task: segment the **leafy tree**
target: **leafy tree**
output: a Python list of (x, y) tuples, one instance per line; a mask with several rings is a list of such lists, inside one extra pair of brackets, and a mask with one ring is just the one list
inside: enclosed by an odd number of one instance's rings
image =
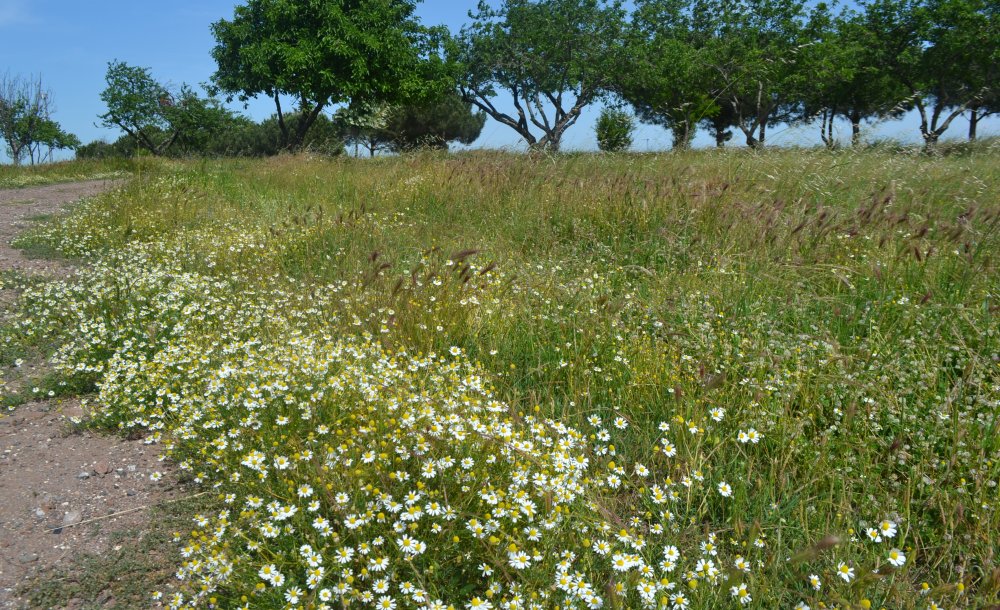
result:
[(599, 149), (606, 152), (620, 152), (628, 149), (632, 144), (632, 136), (635, 126), (631, 115), (621, 110), (612, 108), (604, 108), (601, 113), (596, 123), (595, 128)]
[[(709, 130), (716, 143), (716, 148), (723, 148), (728, 141), (732, 139), (733, 135), (731, 128), (737, 124), (738, 117), (731, 105), (727, 103), (720, 103), (716, 112), (704, 119), (699, 123)], [(713, 99), (719, 99), (720, 94), (713, 94)]]
[[(228, 95), (245, 100), (265, 95), (274, 100), (277, 120), (284, 146), (293, 151), (301, 146), (308, 131), (326, 107), (347, 101), (353, 104), (408, 101), (443, 91), (452, 77), (438, 51), (442, 36), (441, 30), (422, 28), (414, 16), (415, 0), (249, 0), (245, 5), (236, 7), (232, 20), (220, 20), (211, 26), (217, 43), (212, 53), (218, 67), (212, 79), (216, 86)], [(295, 99), (300, 120), (291, 125), (280, 101), (283, 94)]]
[(391, 146), (394, 150), (401, 151), (423, 148), (447, 149), (450, 142), (459, 142), (463, 144), (470, 144), (478, 138), (486, 121), (486, 113), (473, 110), (472, 105), (464, 100), (455, 92), (430, 103), (397, 106), (389, 112), (385, 126), (385, 131), (392, 136)]
[(873, 64), (888, 66), (897, 81), (909, 95), (904, 107), (916, 108), (920, 121), (920, 133), (927, 148), (932, 148), (955, 119), (973, 107), (982, 109), (996, 92), (1000, 73), (1000, 10), (994, 0), (870, 0), (864, 7), (864, 24), (868, 34), (867, 43), (874, 54)]
[(983, 95), (982, 99), (978, 99), (969, 105), (968, 111), (969, 115), (969, 122), (968, 137), (969, 141), (975, 141), (977, 138), (977, 132), (978, 124), (982, 119), (995, 114), (1000, 114), (1000, 92), (989, 90)]
[(33, 141), (28, 147), (28, 153), (32, 164), (42, 161), (55, 150), (72, 150), (78, 148), (81, 144), (80, 140), (74, 135), (63, 130), (60, 124), (48, 117), (39, 122)]
[(123, 62), (111, 61), (106, 76), (107, 86), (100, 96), (109, 110), (100, 117), (105, 127), (118, 127), (135, 141), (137, 148), (145, 150), (154, 155), (164, 155), (170, 151), (180, 154), (204, 154), (211, 143), (243, 121), (214, 98), (199, 97), (188, 85), (182, 85), (176, 94), (152, 77), (148, 68), (131, 66)]
[(0, 77), (0, 135), (3, 139), (13, 164), (18, 165), (27, 157), (33, 164), (42, 158), (41, 152), (43, 147), (50, 149), (71, 148), (78, 143), (74, 136), (66, 133), (51, 119), (52, 107), (52, 97), (50, 92), (44, 88), (40, 78), (14, 76), (5, 74)]
[[(918, 75), (914, 82), (908, 82), (915, 96), (914, 101), (921, 118), (920, 130), (927, 146), (933, 146), (955, 118), (974, 107), (979, 112), (995, 100), (1000, 87), (1000, 7), (995, 0), (928, 0), (922, 20), (927, 30)], [(970, 126), (970, 134), (975, 135), (975, 126)], [(930, 99), (926, 103), (922, 95)]]
[(878, 61), (872, 45), (872, 32), (866, 28), (863, 14), (851, 11), (834, 15), (826, 3), (819, 3), (813, 10), (804, 31), (804, 41), (798, 52), (799, 62), (791, 84), (802, 103), (800, 119), (807, 122), (820, 117), (820, 134), (825, 145), (833, 147), (836, 143), (833, 131), (835, 119), (841, 117), (850, 122), (852, 130), (851, 143), (856, 146), (860, 141), (862, 121), (900, 115), (906, 110), (899, 103), (907, 97), (907, 92), (893, 75), (890, 67)]
[(766, 130), (769, 124), (791, 120), (800, 102), (794, 97), (792, 83), (802, 37), (804, 6), (802, 0), (745, 0), (738, 2), (723, 0), (696, 0), (698, 14), (712, 25), (714, 21), (715, 36), (706, 42), (706, 59), (719, 76), (718, 99), (731, 107), (737, 127), (744, 133), (747, 145), (753, 148), (763, 147), (766, 139)]
[[(620, 0), (503, 0), (495, 10), (481, 0), (477, 11), (471, 14), (472, 24), (464, 28), (451, 50), (462, 71), (458, 86), (463, 98), (500, 123), (514, 130), (534, 149), (558, 150), (564, 132), (578, 120), (583, 109), (592, 103), (607, 90), (622, 58), (620, 51), (623, 34), (623, 13)], [(514, 108), (513, 115), (498, 109), (494, 99), (501, 90), (509, 94)]]
[(643, 121), (661, 125), (672, 131), (674, 148), (689, 148), (699, 122), (720, 113), (720, 107), (712, 88), (716, 76), (705, 58), (704, 40), (699, 31), (687, 0), (640, 0), (630, 24), (627, 47), (632, 67), (622, 73), (617, 91), (621, 97), (630, 103)]
[(334, 123), (339, 126), (341, 135), (347, 144), (354, 147), (354, 155), (358, 156), (359, 148), (363, 147), (369, 152), (369, 156), (373, 158), (378, 150), (389, 148), (394, 139), (393, 135), (388, 129), (388, 124), (393, 107), (387, 103), (369, 104), (354, 104), (340, 109), (334, 115)]

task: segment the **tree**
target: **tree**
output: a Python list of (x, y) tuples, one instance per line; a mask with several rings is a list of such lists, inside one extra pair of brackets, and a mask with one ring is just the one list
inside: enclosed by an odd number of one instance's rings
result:
[(447, 149), (450, 142), (459, 142), (463, 144), (470, 144), (478, 138), (486, 121), (486, 113), (473, 110), (472, 105), (464, 100), (455, 92), (431, 103), (396, 106), (389, 112), (385, 130), (392, 136), (391, 146), (394, 150), (403, 151), (421, 148)]
[(100, 96), (108, 111), (100, 116), (104, 127), (118, 127), (134, 140), (138, 146), (155, 155), (161, 155), (172, 146), (180, 132), (170, 121), (176, 113), (171, 111), (176, 102), (167, 88), (152, 78), (149, 68), (134, 66), (116, 60), (109, 62), (106, 74), (106, 86)]
[(808, 122), (820, 117), (820, 135), (826, 146), (833, 147), (836, 143), (833, 131), (835, 118), (842, 117), (851, 123), (851, 145), (859, 144), (862, 121), (889, 116), (900, 116), (906, 109), (899, 104), (907, 97), (907, 92), (895, 78), (890, 67), (880, 62), (873, 50), (871, 32), (865, 28), (864, 14), (850, 11), (835, 16), (824, 2), (814, 7), (804, 31), (804, 41), (798, 52), (799, 62), (791, 84), (802, 103), (800, 120)]
[(904, 106), (916, 108), (920, 121), (920, 132), (926, 148), (932, 149), (953, 121), (971, 108), (982, 109), (996, 93), (1000, 72), (1000, 8), (994, 0), (871, 0), (864, 5), (864, 24), (868, 34), (867, 43), (874, 54), (874, 63), (888, 67), (896, 80), (909, 94)]
[(359, 147), (364, 147), (369, 153), (369, 157), (374, 157), (377, 151), (381, 149), (388, 149), (394, 138), (387, 128), (390, 114), (393, 110), (392, 106), (386, 103), (370, 104), (356, 103), (338, 110), (334, 115), (334, 122), (339, 128), (344, 141), (350, 146), (354, 147), (354, 155), (358, 157)]
[(717, 96), (720, 101), (729, 105), (735, 118), (735, 125), (744, 133), (748, 147), (759, 148), (765, 145), (767, 125), (790, 120), (795, 114), (799, 101), (795, 99), (791, 85), (802, 40), (804, 5), (801, 0), (743, 0), (737, 3), (726, 0), (695, 0), (697, 14), (715, 28), (715, 36), (706, 42), (705, 58), (720, 77)]
[[(623, 11), (619, 0), (503, 0), (495, 10), (481, 0), (477, 12), (470, 13), (473, 23), (464, 28), (450, 51), (461, 69), (458, 87), (462, 97), (500, 123), (516, 131), (532, 149), (558, 150), (565, 131), (578, 120), (583, 109), (592, 103), (607, 90), (622, 58), (620, 50), (623, 34)], [(515, 114), (506, 113), (496, 105), (494, 99), (500, 90), (509, 94)]]
[(621, 110), (612, 108), (604, 108), (601, 113), (596, 123), (595, 128), (599, 149), (605, 152), (620, 152), (628, 149), (632, 143), (632, 136), (635, 126), (631, 115)]
[(989, 91), (984, 94), (982, 99), (974, 101), (968, 108), (969, 118), (968, 141), (975, 141), (977, 138), (977, 133), (978, 123), (983, 119), (994, 114), (1000, 113), (1000, 92), (994, 91)]
[(49, 118), (51, 107), (51, 95), (43, 86), (40, 78), (15, 76), (6, 73), (0, 77), (0, 135), (5, 141), (8, 153), (14, 165), (19, 165), (27, 154), (34, 163), (35, 158), (31, 152), (38, 141), (46, 121), (51, 122)]
[(101, 116), (103, 126), (119, 128), (135, 141), (136, 146), (154, 155), (164, 155), (171, 151), (186, 154), (205, 154), (214, 142), (241, 122), (240, 118), (213, 97), (202, 97), (184, 83), (175, 94), (152, 77), (149, 68), (135, 67), (119, 61), (111, 61), (108, 66), (106, 77), (107, 86), (100, 96), (109, 110)]
[[(415, 0), (248, 0), (247, 5), (235, 7), (233, 20), (220, 20), (211, 26), (217, 43), (212, 52), (218, 68), (212, 78), (219, 90), (245, 101), (263, 95), (273, 99), (284, 146), (291, 151), (300, 147), (308, 130), (327, 107), (340, 103), (393, 103), (423, 98), (445, 90), (453, 77), (439, 53), (442, 30), (422, 28), (414, 16)], [(296, 102), (296, 114), (302, 114), (293, 129), (281, 101), (281, 96), (291, 96)]]
[[(928, 0), (922, 21), (927, 30), (919, 65), (919, 76), (910, 85), (915, 97), (914, 102), (921, 117), (920, 130), (927, 146), (932, 148), (953, 120), (971, 108), (976, 115), (995, 101), (1000, 86), (1000, 7), (995, 0)], [(970, 124), (970, 139), (975, 137), (975, 123)], [(929, 98), (929, 104), (922, 99), (925, 94)]]
[(56, 150), (70, 150), (77, 149), (81, 144), (80, 140), (73, 134), (64, 131), (57, 122), (49, 118), (45, 118), (38, 125), (34, 141), (29, 146), (28, 153), (32, 164), (41, 162), (47, 157), (51, 158), (51, 153)]

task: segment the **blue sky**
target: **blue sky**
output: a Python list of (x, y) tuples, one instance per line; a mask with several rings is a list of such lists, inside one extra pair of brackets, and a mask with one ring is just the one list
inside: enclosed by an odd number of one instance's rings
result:
[[(92, 0), (0, 0), (0, 73), (40, 75), (53, 94), (56, 106), (55, 119), (85, 142), (101, 138), (112, 140), (120, 135), (115, 131), (95, 126), (104, 109), (99, 97), (108, 60), (116, 59), (152, 69), (153, 76), (162, 82), (198, 84), (208, 81), (215, 68), (210, 52), (214, 42), (208, 27), (212, 22), (232, 16), (235, 0)], [(467, 12), (476, 5), (476, 0), (424, 0), (417, 9), (425, 24), (445, 24), (456, 32), (467, 20)], [(592, 127), (601, 106), (593, 105), (564, 137), (564, 149), (591, 150), (597, 147)], [(522, 141), (512, 130), (490, 120), (474, 146), (522, 148)], [(907, 141), (918, 140), (917, 121), (911, 116), (903, 120), (884, 123), (868, 129), (868, 137), (891, 137)], [(817, 142), (818, 127), (777, 127), (768, 133), (769, 144), (811, 144)], [(660, 128), (643, 125), (634, 136), (636, 150), (669, 148), (670, 134)], [(265, 101), (251, 104), (246, 113), (259, 120), (273, 113), (273, 104)], [(958, 119), (945, 135), (949, 138), (963, 137), (967, 128), (967, 121)], [(993, 119), (980, 125), (980, 135), (1000, 134), (1000, 120)], [(695, 144), (708, 144), (707, 135), (701, 134)], [(840, 133), (846, 138), (847, 125), (840, 125)], [(732, 143), (741, 139), (735, 134)]]

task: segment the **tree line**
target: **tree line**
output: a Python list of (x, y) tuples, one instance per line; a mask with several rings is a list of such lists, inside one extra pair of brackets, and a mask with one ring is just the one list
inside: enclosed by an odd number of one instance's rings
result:
[[(688, 148), (698, 130), (706, 130), (721, 147), (738, 133), (750, 148), (765, 147), (769, 128), (776, 124), (818, 124), (823, 142), (835, 146), (834, 122), (848, 121), (856, 145), (864, 123), (916, 112), (924, 145), (933, 147), (958, 116), (967, 116), (972, 140), (982, 119), (1000, 110), (1000, 4), (995, 0), (861, 0), (850, 7), (802, 0), (634, 0), (627, 10), (622, 0), (482, 0), (458, 33), (420, 23), (415, 14), (417, 0), (248, 0), (234, 9), (233, 17), (212, 23), (216, 68), (204, 96), (184, 85), (174, 91), (153, 79), (149, 69), (111, 61), (106, 77), (104, 125), (121, 129), (125, 136), (114, 144), (93, 143), (79, 153), (93, 155), (143, 149), (152, 154), (267, 154), (308, 148), (338, 152), (345, 143), (373, 155), (379, 149), (401, 150), (475, 140), (487, 116), (517, 133), (533, 149), (558, 150), (565, 134), (593, 103), (630, 108), (640, 120), (669, 129), (675, 148)], [(259, 124), (227, 109), (222, 102), (271, 99), (275, 113)], [(611, 112), (598, 124), (618, 130), (598, 138), (620, 147), (628, 136), (622, 113)]]

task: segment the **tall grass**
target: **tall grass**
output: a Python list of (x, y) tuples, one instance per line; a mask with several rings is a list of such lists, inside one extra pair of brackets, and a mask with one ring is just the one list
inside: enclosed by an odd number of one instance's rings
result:
[[(380, 492), (400, 499), (412, 486), (389, 473), (403, 469), (458, 508), (459, 524), (409, 530), (427, 541), (428, 565), (402, 554), (387, 572), (394, 586), (421, 573), (425, 602), (406, 592), (385, 593), (403, 607), (424, 607), (438, 597), (457, 606), (564, 607), (716, 607), (727, 604), (761, 607), (976, 607), (997, 602), (1000, 359), (996, 323), (1000, 166), (996, 152), (987, 149), (937, 158), (880, 151), (696, 152), (682, 154), (523, 156), (491, 153), (356, 160), (296, 158), (151, 164), (124, 188), (24, 238), (96, 263), (78, 284), (27, 290), (11, 330), (27, 341), (62, 341), (53, 359), (67, 375), (86, 377), (99, 391), (95, 408), (107, 423), (150, 430), (174, 460), (220, 488), (220, 503), (249, 494), (287, 503), (295, 481), (332, 490), (318, 511), (337, 523), (336, 490), (349, 493), (355, 511), (379, 513)], [(336, 548), (365, 548), (377, 535), (394, 540), (393, 519), (374, 519), (364, 540), (335, 524), (334, 542), (309, 537), (308, 521), (274, 541), (252, 533), (265, 517), (253, 507), (204, 522), (188, 544), (182, 576), (196, 583), (183, 603), (257, 604), (263, 608), (322, 602), (321, 590), (292, 575), (302, 541), (326, 558), (326, 581), (350, 584), (333, 597), (369, 606), (384, 597), (361, 562), (333, 569)], [(565, 483), (575, 500), (537, 500), (553, 533), (533, 542), (477, 497), (479, 487), (518, 490), (518, 467), (551, 473), (559, 460), (546, 453), (514, 459), (526, 438), (537, 446), (560, 439), (589, 462), (586, 471)], [(322, 468), (248, 482), (241, 448), (339, 454)], [(426, 446), (438, 423), (414, 433), (396, 407), (429, 397), (436, 422), (485, 418), (483, 437), (473, 443), (464, 434)], [(444, 460), (474, 457), (484, 470), (421, 480), (413, 450)], [(316, 439), (316, 417), (349, 440), (338, 451)], [(398, 455), (360, 467), (366, 439)], [(488, 543), (469, 537), (465, 522), (497, 520)], [(297, 398), (260, 397), (250, 386), (290, 385)], [(559, 585), (560, 560), (581, 572), (580, 585)], [(225, 447), (201, 423), (233, 430)], [(523, 548), (538, 556), (531, 567), (512, 567)], [(316, 403), (307, 416), (286, 411), (296, 400)], [(266, 564), (283, 573), (281, 584), (256, 573)], [(622, 571), (609, 563), (614, 554), (638, 558)], [(677, 546), (682, 559), (663, 565), (663, 548)], [(229, 567), (224, 578), (205, 567), (213, 559)], [(407, 362), (414, 377), (391, 373)]]

